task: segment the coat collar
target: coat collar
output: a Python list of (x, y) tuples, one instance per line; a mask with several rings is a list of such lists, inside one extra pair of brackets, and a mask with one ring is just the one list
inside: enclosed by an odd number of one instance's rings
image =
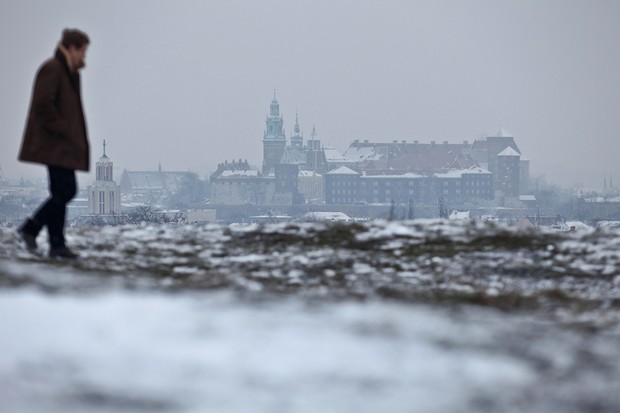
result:
[(67, 67), (70, 73), (74, 73), (75, 71), (72, 64), (70, 56), (68, 50), (61, 44), (63, 43), (59, 43), (57, 49), (57, 51), (56, 56), (60, 58), (64, 63)]

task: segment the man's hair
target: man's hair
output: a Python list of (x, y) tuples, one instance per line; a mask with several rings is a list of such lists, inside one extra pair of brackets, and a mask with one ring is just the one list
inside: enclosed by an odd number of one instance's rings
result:
[(66, 48), (72, 45), (79, 49), (85, 45), (90, 43), (89, 37), (83, 32), (77, 29), (67, 29), (69, 28), (63, 30), (61, 44)]

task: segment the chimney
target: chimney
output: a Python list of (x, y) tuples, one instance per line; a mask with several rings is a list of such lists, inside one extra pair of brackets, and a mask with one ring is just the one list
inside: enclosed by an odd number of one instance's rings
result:
[(402, 140), (401, 142), (402, 144), (406, 144), (408, 142), (406, 140)]
[(436, 143), (436, 141), (432, 140), (431, 143), (431, 145), (435, 145)]
[(444, 140), (443, 143), (444, 145), (448, 145), (448, 141), (446, 140)]

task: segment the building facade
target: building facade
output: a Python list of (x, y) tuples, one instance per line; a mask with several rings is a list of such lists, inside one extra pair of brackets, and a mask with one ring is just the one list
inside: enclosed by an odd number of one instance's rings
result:
[(242, 205), (246, 204), (259, 205), (271, 204), (276, 190), (276, 181), (274, 177), (263, 177), (260, 171), (252, 168), (247, 161), (233, 161), (230, 162), (226, 161), (218, 165), (218, 169), (210, 176), (210, 193), (211, 191), (210, 203), (220, 205)]
[(427, 175), (408, 173), (396, 175), (371, 175), (361, 174), (347, 167), (341, 167), (326, 174), (325, 181), (325, 195), (326, 203), (335, 204), (387, 204), (393, 202), (400, 204), (406, 204), (410, 202), (417, 204), (435, 204), (441, 198), (452, 205), (458, 205), (468, 202), (488, 201), (494, 199), (493, 174), (481, 168), (474, 168)]

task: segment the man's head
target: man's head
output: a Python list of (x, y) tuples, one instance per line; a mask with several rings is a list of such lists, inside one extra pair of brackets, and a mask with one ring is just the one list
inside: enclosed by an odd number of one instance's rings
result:
[(71, 60), (71, 66), (77, 71), (85, 66), (86, 51), (90, 42), (88, 36), (82, 31), (75, 29), (64, 29), (62, 35), (61, 43), (68, 53), (68, 55)]

